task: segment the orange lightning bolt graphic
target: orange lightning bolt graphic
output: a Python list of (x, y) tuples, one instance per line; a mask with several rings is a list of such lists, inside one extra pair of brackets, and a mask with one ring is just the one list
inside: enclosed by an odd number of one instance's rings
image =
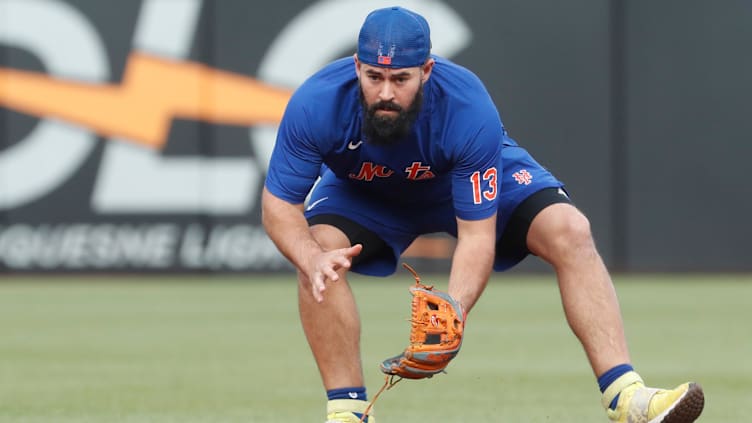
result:
[(99, 135), (121, 137), (154, 149), (161, 149), (166, 142), (171, 122), (175, 117), (225, 124), (249, 126), (261, 123), (279, 123), (292, 91), (266, 85), (246, 76), (216, 69), (199, 63), (170, 60), (136, 52), (130, 55), (121, 84), (94, 84), (53, 78), (42, 73), (0, 68), (0, 105), (38, 117), (50, 117), (71, 122), (96, 131)]

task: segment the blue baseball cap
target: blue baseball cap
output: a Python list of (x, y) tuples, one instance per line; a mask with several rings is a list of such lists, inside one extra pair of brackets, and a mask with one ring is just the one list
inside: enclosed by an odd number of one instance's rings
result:
[(357, 56), (360, 62), (375, 66), (393, 68), (402, 68), (422, 66), (429, 57), (431, 46), (429, 25), (421, 15), (401, 7), (390, 7), (373, 11), (367, 16), (359, 34)]

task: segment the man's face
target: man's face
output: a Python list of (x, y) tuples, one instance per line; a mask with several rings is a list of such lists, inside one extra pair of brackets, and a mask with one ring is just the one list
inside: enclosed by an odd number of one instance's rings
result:
[(364, 110), (363, 130), (366, 136), (366, 141), (374, 144), (385, 145), (394, 144), (407, 135), (415, 121), (422, 105), (423, 84), (428, 78), (432, 69), (433, 60), (429, 59), (425, 66), (398, 69), (384, 68), (361, 63), (356, 59), (356, 69), (359, 77), (361, 100)]

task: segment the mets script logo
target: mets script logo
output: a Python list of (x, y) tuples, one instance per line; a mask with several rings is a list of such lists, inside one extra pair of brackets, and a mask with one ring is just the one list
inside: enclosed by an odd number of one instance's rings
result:
[(384, 165), (378, 165), (371, 162), (363, 162), (360, 169), (357, 174), (351, 173), (347, 176), (351, 179), (372, 182), (376, 177), (381, 178), (386, 178), (392, 175), (394, 171), (389, 169)]
[(424, 180), (434, 178), (435, 174), (430, 170), (432, 166), (428, 165), (424, 165), (420, 162), (413, 162), (410, 166), (405, 169), (407, 179), (414, 180)]
[[(358, 174), (351, 173), (347, 176), (351, 179), (371, 182), (376, 178), (387, 178), (393, 175), (395, 172), (384, 165), (375, 164), (371, 162), (363, 162)], [(412, 164), (404, 169), (406, 179), (411, 180), (425, 180), (434, 178), (435, 174), (430, 170), (432, 166), (423, 164), (420, 162), (413, 162)]]

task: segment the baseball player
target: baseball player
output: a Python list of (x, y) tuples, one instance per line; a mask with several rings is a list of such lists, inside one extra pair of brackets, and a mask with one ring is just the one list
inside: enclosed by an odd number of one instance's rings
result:
[(482, 82), (471, 71), (431, 53), (430, 28), (423, 16), (398, 6), (371, 11), (360, 29), (356, 54), (330, 63), (306, 81), (293, 95), (284, 114), (269, 167), (262, 200), (263, 225), (280, 251), (298, 270), (300, 319), (327, 393), (327, 421), (331, 423), (376, 422), (365, 391), (359, 346), (360, 322), (353, 295), (347, 282), (347, 271), (376, 276), (392, 275), (403, 251), (421, 234), (444, 232), (457, 238), (446, 294), (418, 284), (414, 289), (413, 330), (410, 346), (402, 353), (381, 363), (385, 374), (417, 379), (440, 373), (459, 350), (465, 319), (482, 293), (492, 272), (510, 269), (529, 254), (538, 255), (555, 269), (567, 321), (583, 346), (602, 393), (602, 403), (611, 422), (692, 423), (702, 411), (704, 398), (700, 385), (689, 382), (668, 390), (647, 388), (631, 364), (618, 303), (610, 276), (595, 246), (587, 218), (573, 205), (561, 182), (537, 162), (507, 134), (497, 110)]

